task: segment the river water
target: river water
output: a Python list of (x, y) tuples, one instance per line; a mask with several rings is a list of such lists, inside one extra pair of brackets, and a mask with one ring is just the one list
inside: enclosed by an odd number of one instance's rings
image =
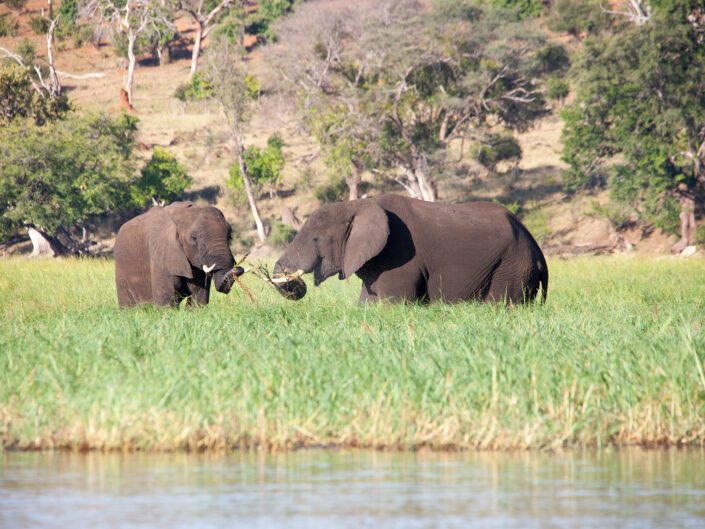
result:
[(630, 449), (598, 452), (524, 453), (399, 453), (315, 450), (276, 454), (257, 453), (203, 454), (101, 454), (9, 452), (0, 453), (0, 528), (50, 528), (74, 529), (91, 528), (309, 528), (529, 528), (705, 528), (705, 449), (655, 450)]

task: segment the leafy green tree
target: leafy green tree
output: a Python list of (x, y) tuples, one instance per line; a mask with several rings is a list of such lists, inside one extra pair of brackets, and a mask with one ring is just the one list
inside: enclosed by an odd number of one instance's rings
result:
[(186, 170), (170, 152), (166, 149), (156, 146), (150, 160), (141, 171), (141, 175), (134, 183), (131, 189), (132, 199), (139, 208), (156, 201), (170, 202), (176, 199), (193, 183), (193, 179), (187, 174)]
[[(268, 138), (267, 143), (267, 147), (263, 149), (256, 146), (250, 146), (245, 149), (244, 153), (245, 165), (249, 174), (253, 184), (258, 187), (264, 184), (269, 184), (270, 196), (273, 196), (274, 191), (278, 185), (281, 177), (281, 170), (284, 164), (284, 158), (282, 149), (284, 145), (282, 138), (277, 133)], [(244, 184), (241, 170), (239, 164), (234, 164), (230, 169), (229, 173), (230, 177), (227, 183), (228, 187), (235, 189), (241, 189)]]
[(48, 97), (47, 93), (34, 83), (28, 69), (15, 63), (0, 63), (0, 127), (7, 126), (16, 118), (31, 118), (37, 126), (50, 121), (64, 118), (72, 108), (66, 96)]
[(39, 127), (29, 119), (16, 118), (10, 125), (0, 128), (0, 237), (4, 238), (20, 227), (34, 228), (60, 252), (78, 252), (80, 248), (71, 235), (72, 228), (80, 228), (90, 216), (120, 211), (131, 204), (130, 186), (134, 177), (132, 154), (136, 129), (136, 119), (125, 116), (115, 119), (100, 114), (51, 122)]
[[(617, 31), (587, 38), (574, 61), (572, 72), (577, 90), (575, 102), (564, 110), (563, 159), (571, 166), (564, 180), (568, 190), (595, 185), (608, 185), (615, 200), (631, 205), (642, 220), (672, 231), (677, 229), (679, 207), (689, 207), (687, 195), (702, 195), (705, 176), (705, 46), (702, 23), (705, 19), (705, 10), (698, 1), (671, 0), (654, 3), (647, 22), (627, 23)], [(692, 227), (681, 224), (683, 238), (692, 241)], [(681, 220), (689, 215), (682, 209)]]

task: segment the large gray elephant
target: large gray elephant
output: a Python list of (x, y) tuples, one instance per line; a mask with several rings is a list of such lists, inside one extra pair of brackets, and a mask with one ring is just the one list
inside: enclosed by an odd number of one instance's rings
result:
[(388, 299), (394, 301), (449, 301), (477, 300), (521, 303), (534, 300), (541, 284), (543, 301), (547, 295), (548, 269), (542, 252), (530, 233), (512, 213), (497, 203), (479, 202), (460, 204), (431, 203), (391, 194), (371, 198), (325, 205), (312, 214), (274, 266), (275, 277), (293, 277), (313, 271), (315, 286), (336, 273), (342, 280), (356, 274), (363, 280), (360, 302)]
[(177, 306), (185, 297), (188, 304), (206, 305), (209, 301), (211, 278), (217, 291), (227, 294), (236, 276), (242, 273), (241, 267), (234, 268), (235, 261), (229, 247), (231, 228), (220, 211), (214, 207), (196, 205), (191, 202), (176, 202), (165, 207), (157, 206), (125, 223), (119, 230), (114, 247), (116, 284), (119, 306), (124, 307), (139, 304), (147, 304)]

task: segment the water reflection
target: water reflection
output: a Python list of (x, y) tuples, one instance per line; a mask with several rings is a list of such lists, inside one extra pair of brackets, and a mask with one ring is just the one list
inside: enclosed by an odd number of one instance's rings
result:
[(647, 450), (632, 449), (611, 452), (546, 454), (526, 453), (402, 453), (315, 451), (275, 454), (251, 453), (217, 454), (150, 454), (0, 453), (0, 528), (64, 528), (119, 527), (123, 528), (250, 527), (314, 528), (343, 527), (393, 527), (586, 528), (705, 527), (705, 450)]

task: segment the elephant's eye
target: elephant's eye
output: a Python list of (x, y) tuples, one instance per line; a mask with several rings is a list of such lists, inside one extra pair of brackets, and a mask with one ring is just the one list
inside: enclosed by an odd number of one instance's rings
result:
[(197, 236), (195, 234), (191, 234), (193, 235), (190, 235), (190, 239), (193, 243), (197, 242)]
[(319, 237), (316, 236), (315, 238), (314, 236), (312, 240), (314, 244), (317, 244), (319, 240)]

